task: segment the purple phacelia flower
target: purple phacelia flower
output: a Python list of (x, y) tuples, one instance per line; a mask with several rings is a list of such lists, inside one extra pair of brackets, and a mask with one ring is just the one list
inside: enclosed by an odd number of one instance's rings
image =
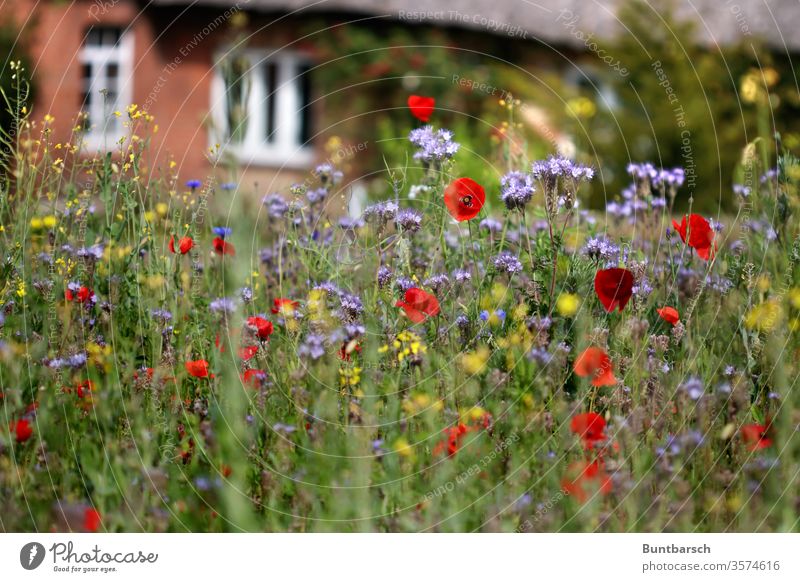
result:
[(414, 154), (414, 159), (428, 163), (435, 161), (441, 161), (452, 158), (456, 154), (459, 149), (460, 145), (452, 140), (454, 134), (450, 131), (445, 129), (434, 130), (431, 126), (425, 126), (412, 130), (409, 135), (409, 141), (419, 149)]
[(319, 334), (309, 334), (298, 348), (297, 353), (299, 357), (307, 357), (314, 361), (322, 358), (325, 354), (325, 338)]
[(230, 314), (234, 312), (236, 308), (236, 304), (234, 300), (229, 298), (219, 298), (212, 301), (209, 305), (210, 310), (215, 313)]
[(619, 247), (611, 242), (604, 236), (598, 236), (587, 239), (581, 251), (584, 255), (597, 262), (605, 262), (617, 260), (619, 252)]
[(323, 186), (338, 184), (343, 177), (343, 173), (339, 171), (330, 163), (323, 163), (315, 168), (314, 173), (319, 179)]
[(410, 209), (403, 209), (396, 213), (395, 221), (398, 227), (404, 232), (415, 233), (419, 231), (421, 227), (422, 215), (417, 211)]
[(508, 210), (522, 210), (531, 199), (535, 191), (532, 175), (516, 171), (513, 171), (508, 173), (501, 178), (501, 199)]
[(508, 251), (503, 251), (493, 259), (493, 266), (500, 272), (512, 275), (521, 272), (523, 268), (522, 264), (518, 258)]

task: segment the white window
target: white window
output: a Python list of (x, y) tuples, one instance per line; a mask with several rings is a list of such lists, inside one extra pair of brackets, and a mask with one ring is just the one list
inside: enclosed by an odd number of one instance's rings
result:
[(309, 62), (299, 53), (287, 51), (248, 50), (220, 55), (215, 63), (211, 94), (213, 125), (210, 144), (220, 144), (228, 153), (233, 153), (240, 162), (247, 164), (292, 167), (306, 167), (314, 161), (311, 139), (312, 112)]
[(87, 32), (80, 54), (82, 85), (82, 102), (84, 141), (88, 148), (96, 150), (113, 149), (115, 144), (125, 133), (123, 123), (127, 117), (114, 115), (115, 110), (124, 112), (131, 100), (132, 84), (133, 43), (132, 34), (115, 27), (92, 27)]

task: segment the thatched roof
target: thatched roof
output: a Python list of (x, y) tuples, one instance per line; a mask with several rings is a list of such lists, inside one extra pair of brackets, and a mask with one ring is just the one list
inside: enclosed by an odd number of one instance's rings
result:
[[(616, 18), (616, 10), (626, 0), (152, 0), (153, 5), (200, 5), (226, 7), (238, 6), (244, 10), (278, 13), (294, 12), (298, 14), (342, 13), (471, 29), (506, 36), (513, 36), (547, 43), (580, 47), (583, 43), (576, 31), (604, 39), (625, 30)], [(800, 0), (674, 0), (678, 16), (696, 21), (700, 42), (713, 46), (731, 44), (741, 39), (760, 38), (779, 51), (800, 51)], [(647, 0), (653, 11), (664, 12), (665, 0)]]

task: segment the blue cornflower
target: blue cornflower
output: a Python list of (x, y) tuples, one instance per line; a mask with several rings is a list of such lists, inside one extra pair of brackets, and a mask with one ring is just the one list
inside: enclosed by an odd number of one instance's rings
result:
[(212, 228), (213, 233), (219, 237), (224, 239), (232, 233), (232, 229), (229, 227), (221, 227), (217, 226)]
[(191, 189), (194, 190), (201, 187), (202, 185), (202, 181), (195, 179), (194, 179), (186, 181), (186, 186)]

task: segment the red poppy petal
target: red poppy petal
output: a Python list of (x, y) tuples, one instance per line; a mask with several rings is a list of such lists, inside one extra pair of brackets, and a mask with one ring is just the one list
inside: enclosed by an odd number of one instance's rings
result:
[(631, 272), (626, 269), (620, 268), (610, 268), (612, 269), (598, 270), (595, 277), (595, 290), (599, 300), (607, 312), (611, 313), (616, 307), (621, 312), (627, 304), (632, 295), (633, 285), (634, 280)]
[(445, 190), (444, 195), (444, 201), (449, 213), (459, 222), (472, 219), (479, 213), (485, 202), (485, 192), (482, 186), (470, 178), (458, 178), (451, 183)]
[(673, 325), (679, 322), (679, 315), (678, 311), (674, 307), (667, 306), (657, 309), (658, 315), (665, 321)]
[(427, 123), (433, 113), (435, 104), (435, 99), (430, 97), (414, 95), (408, 97), (407, 103), (412, 115), (421, 121)]

